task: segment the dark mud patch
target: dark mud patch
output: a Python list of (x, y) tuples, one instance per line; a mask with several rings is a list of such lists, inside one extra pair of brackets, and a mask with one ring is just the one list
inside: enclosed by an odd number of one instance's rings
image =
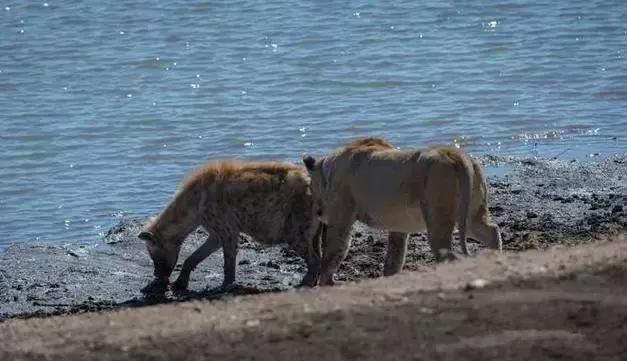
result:
[[(142, 242), (135, 238), (142, 224), (135, 221), (125, 221), (110, 230), (101, 243), (77, 245), (15, 245), (0, 253), (0, 320), (15, 317), (21, 318), (100, 311), (126, 307), (138, 307), (161, 302), (175, 302), (193, 299), (217, 299), (247, 294), (285, 291), (297, 285), (306, 270), (304, 262), (289, 250), (281, 247), (266, 248), (245, 237), (241, 239), (238, 257), (237, 286), (225, 293), (217, 290), (222, 281), (222, 252), (215, 252), (192, 273), (188, 292), (180, 294), (167, 293), (161, 300), (147, 299), (139, 292), (152, 278), (152, 264)], [(569, 246), (593, 242), (610, 234), (627, 229), (627, 156), (591, 160), (586, 162), (506, 158), (487, 156), (480, 159), (490, 169), (501, 169), (488, 176), (492, 216), (502, 229), (505, 251), (516, 251), (545, 248), (557, 245)], [(387, 233), (356, 224), (352, 233), (352, 246), (336, 277), (341, 283), (382, 276)], [(424, 235), (414, 234), (409, 241), (405, 269), (414, 271), (430, 267), (434, 260)], [(205, 239), (206, 233), (198, 231), (188, 237), (182, 252), (181, 262)], [(475, 255), (485, 251), (478, 243), (470, 241), (471, 252)]]
[[(306, 269), (304, 262), (293, 254), (278, 247), (270, 248), (263, 247), (249, 239), (242, 237), (240, 244), (237, 285), (227, 292), (219, 292), (223, 274), (221, 252), (214, 253), (192, 273), (188, 292), (176, 294), (169, 292), (162, 299), (146, 298), (139, 290), (152, 280), (152, 263), (142, 242), (136, 238), (142, 224), (135, 221), (125, 221), (114, 227), (106, 236), (104, 242), (93, 245), (52, 246), (30, 245), (15, 245), (0, 253), (0, 320), (15, 317), (24, 318), (108, 310), (123, 307), (137, 307), (158, 303), (183, 301), (193, 299), (217, 299), (240, 295), (283, 291), (297, 285)], [(188, 237), (182, 251), (181, 263), (204, 239), (207, 235), (199, 230)], [(174, 272), (180, 270), (180, 263)]]

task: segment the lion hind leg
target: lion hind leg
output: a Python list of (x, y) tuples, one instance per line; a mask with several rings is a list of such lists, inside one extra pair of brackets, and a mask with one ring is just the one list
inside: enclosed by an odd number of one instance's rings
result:
[(455, 259), (457, 258), (452, 250), (451, 242), (453, 230), (457, 221), (458, 203), (455, 190), (458, 185), (454, 174), (449, 167), (435, 164), (428, 169), (428, 176), (425, 183), (424, 195), (421, 201), (421, 206), (426, 223), (429, 243), (435, 257), (438, 262)]
[(408, 238), (406, 233), (394, 232), (390, 232), (388, 238), (388, 243), (385, 262), (384, 265), (384, 276), (390, 276), (398, 273), (402, 270), (405, 260), (407, 245), (407, 240)]
[(454, 212), (455, 211), (442, 206), (445, 202), (441, 203), (430, 203), (433, 205), (427, 212), (426, 217), (428, 238), (432, 252), (438, 262), (453, 260), (457, 258), (453, 252), (451, 243), (453, 230), (456, 222)]
[(452, 232), (454, 227), (454, 221), (447, 225), (443, 225), (441, 222), (439, 227), (431, 227), (428, 231), (428, 236), (431, 248), (437, 262), (449, 261), (457, 259), (452, 250), (451, 243)]

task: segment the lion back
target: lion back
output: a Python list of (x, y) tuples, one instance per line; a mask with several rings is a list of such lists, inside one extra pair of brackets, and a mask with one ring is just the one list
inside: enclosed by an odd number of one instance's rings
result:
[(355, 170), (359, 168), (371, 157), (374, 152), (396, 149), (391, 143), (382, 138), (376, 137), (367, 137), (358, 139), (344, 146), (337, 149), (332, 155), (325, 159), (324, 164), (326, 174), (324, 175), (328, 181), (327, 192), (335, 193), (342, 192), (351, 187), (351, 182), (356, 181), (362, 181), (361, 179), (357, 180), (354, 179)]
[(386, 150), (394, 148), (392, 144), (385, 140), (381, 138), (375, 137), (367, 137), (358, 139), (350, 143), (344, 147), (343, 151), (349, 153), (353, 153), (372, 152), (380, 150)]

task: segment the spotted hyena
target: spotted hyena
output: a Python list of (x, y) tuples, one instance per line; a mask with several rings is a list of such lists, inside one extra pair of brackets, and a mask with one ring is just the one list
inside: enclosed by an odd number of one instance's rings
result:
[(174, 290), (187, 289), (190, 274), (196, 266), (211, 254), (222, 247), (224, 256), (224, 278), (222, 287), (229, 287), (236, 279), (236, 258), (240, 233), (247, 234), (257, 241), (268, 245), (286, 243), (307, 261), (308, 271), (300, 285), (313, 286), (317, 282), (320, 253), (320, 224), (315, 214), (315, 207), (309, 187), (310, 183), (308, 174), (304, 167), (286, 163), (268, 162), (217, 161), (209, 163), (197, 170), (183, 182), (180, 188), (160, 215), (147, 223), (138, 237), (146, 242), (147, 248), (154, 264), (154, 281), (144, 289), (164, 289), (177, 262), (182, 243), (188, 234), (201, 225), (210, 235), (184, 262), (178, 278), (173, 285)]

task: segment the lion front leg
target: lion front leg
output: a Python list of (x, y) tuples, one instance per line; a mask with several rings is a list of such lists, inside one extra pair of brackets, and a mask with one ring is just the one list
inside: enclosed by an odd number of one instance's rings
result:
[(319, 280), (320, 274), (322, 254), (322, 243), (326, 242), (327, 234), (327, 226), (321, 223), (316, 233), (310, 242), (308, 242), (307, 259), (307, 267), (308, 269), (306, 274), (298, 287), (315, 287)]
[(353, 222), (348, 221), (340, 223), (328, 225), (328, 239), (323, 250), (323, 255), (321, 263), (320, 278), (320, 286), (330, 286), (334, 284), (333, 277), (342, 262), (345, 258), (350, 246), (350, 232)]
[(402, 269), (404, 264), (406, 253), (408, 236), (406, 233), (394, 232), (390, 232), (388, 238), (388, 243), (385, 262), (384, 265), (384, 276), (390, 276), (399, 273)]

